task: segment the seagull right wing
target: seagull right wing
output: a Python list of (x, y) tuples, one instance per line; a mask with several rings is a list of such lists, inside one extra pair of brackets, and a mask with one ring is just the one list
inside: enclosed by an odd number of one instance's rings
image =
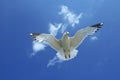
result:
[(44, 42), (51, 46), (51, 47), (57, 51), (61, 49), (60, 43), (61, 42), (57, 40), (54, 36), (50, 34), (46, 34), (42, 33), (43, 34), (36, 33), (32, 33), (30, 34), (35, 41), (40, 42)]
[(87, 27), (79, 30), (79, 31), (76, 32), (75, 36), (71, 37), (70, 40), (70, 45), (72, 49), (73, 47), (73, 49), (78, 47), (87, 36), (90, 35), (94, 34), (95, 32), (99, 30), (99, 27), (100, 29), (102, 25), (103, 27), (103, 23), (100, 23), (90, 26)]

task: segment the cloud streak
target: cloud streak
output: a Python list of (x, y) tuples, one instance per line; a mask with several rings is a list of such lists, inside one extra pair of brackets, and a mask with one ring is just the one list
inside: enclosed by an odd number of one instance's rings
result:
[(62, 23), (57, 24), (57, 23), (54, 24), (50, 23), (49, 26), (49, 30), (50, 34), (51, 34), (55, 36), (56, 36), (59, 30), (62, 26)]
[(47, 66), (48, 67), (53, 66), (57, 63), (62, 63), (64, 61), (60, 59), (59, 59), (56, 55), (53, 59), (49, 60), (49, 62)]
[(58, 14), (63, 16), (63, 19), (68, 22), (68, 24), (72, 26), (73, 27), (75, 27), (76, 24), (79, 24), (79, 21), (82, 17), (83, 13), (81, 13), (78, 15), (71, 11), (70, 11), (68, 7), (63, 5), (62, 7), (61, 5), (61, 10)]
[(93, 41), (98, 39), (98, 37), (97, 36), (93, 36), (92, 35), (91, 40), (93, 40)]
[(63, 21), (65, 22), (61, 23), (63, 22), (57, 23), (53, 23), (55, 24), (49, 23), (49, 30), (50, 34), (54, 35), (55, 36), (59, 33), (57, 32), (64, 33), (65, 32), (68, 26), (73, 27), (74, 29), (75, 25), (79, 24), (81, 17), (82, 19), (83, 13), (78, 14), (80, 15), (73, 13), (75, 12), (70, 11), (68, 7), (64, 5), (63, 4), (60, 8), (62, 9), (58, 12), (59, 15), (63, 17)]
[(36, 53), (38, 53), (40, 51), (45, 49), (46, 45), (43, 43), (38, 42), (34, 41), (33, 42), (32, 44), (33, 52), (31, 55), (32, 56), (36, 55)]

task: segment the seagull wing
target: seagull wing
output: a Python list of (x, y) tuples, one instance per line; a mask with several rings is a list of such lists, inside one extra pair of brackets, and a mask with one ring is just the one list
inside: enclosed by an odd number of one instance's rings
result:
[(53, 35), (49, 34), (43, 34), (45, 33), (42, 34), (36, 33), (32, 33), (30, 34), (35, 41), (40, 42), (46, 43), (51, 46), (51, 47), (57, 51), (61, 49), (60, 42), (60, 41), (56, 39)]
[(70, 45), (72, 49), (77, 48), (88, 35), (91, 35), (98, 31), (101, 27), (102, 25), (103, 27), (103, 23), (99, 23), (91, 26), (89, 26), (85, 28), (81, 29), (78, 31), (76, 33), (73, 37), (70, 38)]

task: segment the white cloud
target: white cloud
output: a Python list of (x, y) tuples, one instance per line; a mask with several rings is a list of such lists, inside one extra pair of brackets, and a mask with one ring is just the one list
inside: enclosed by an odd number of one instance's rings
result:
[(68, 9), (68, 7), (63, 5), (62, 7), (61, 5), (61, 12), (60, 10), (59, 15), (62, 15), (64, 20), (68, 22), (68, 24), (72, 26), (73, 27), (77, 24), (79, 24), (79, 19), (81, 19), (83, 14), (84, 13), (81, 13), (78, 15)]
[(57, 63), (59, 63), (63, 62), (63, 60), (59, 59), (56, 55), (53, 59), (49, 60), (49, 62), (47, 66), (48, 67), (53, 66)]
[(62, 24), (61, 31), (60, 29), (61, 33), (64, 33), (66, 30), (68, 25), (66, 24)]
[(78, 50), (75, 49), (70, 52), (71, 57), (69, 59), (65, 59), (64, 54), (60, 52), (59, 51), (56, 55), (60, 60), (67, 61), (76, 57), (78, 53)]
[(64, 23), (53, 23), (55, 24), (50, 23), (49, 26), (49, 30), (50, 34), (54, 35), (55, 37), (58, 33), (59, 32), (64, 33), (67, 28), (68, 25)]
[(62, 7), (61, 5), (61, 9), (59, 13), (58, 14), (63, 16), (63, 19), (66, 20), (62, 23), (53, 23), (55, 24), (49, 23), (49, 30), (50, 34), (54, 35), (55, 36), (56, 36), (58, 32), (64, 33), (66, 30), (68, 26), (75, 27), (76, 24), (79, 24), (79, 21), (82, 17), (83, 13), (81, 13), (78, 15), (72, 12), (68, 9), (68, 7), (63, 5)]
[(93, 36), (92, 35), (91, 40), (97, 40), (99, 38), (97, 36)]
[(57, 24), (57, 22), (55, 25), (51, 23), (49, 25), (50, 28), (49, 29), (50, 34), (51, 34), (55, 36), (56, 36), (60, 28), (62, 27), (62, 23)]
[(45, 49), (46, 45), (45, 47), (45, 44), (39, 42), (33, 41), (33, 53), (30, 55), (33, 56), (38, 52)]
[(49, 62), (47, 66), (47, 67), (52, 66), (53, 66), (57, 63), (62, 63), (62, 62), (70, 60), (76, 57), (78, 53), (78, 50), (74, 49), (76, 50), (74, 50), (70, 53), (71, 57), (70, 59), (66, 60), (64, 56), (65, 55), (60, 55), (59, 51), (57, 54), (56, 52), (56, 55), (53, 59), (49, 60)]

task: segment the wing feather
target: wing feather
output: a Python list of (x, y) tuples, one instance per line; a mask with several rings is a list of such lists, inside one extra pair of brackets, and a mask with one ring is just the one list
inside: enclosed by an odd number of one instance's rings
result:
[(46, 34), (42, 33), (44, 34), (35, 33), (31, 33), (32, 38), (36, 41), (39, 42), (47, 43), (49, 45), (54, 49), (57, 51), (61, 49), (60, 42), (60, 41), (56, 39), (53, 35), (49, 34)]
[(93, 34), (101, 28), (102, 25), (103, 27), (103, 23), (99, 23), (94, 25), (81, 29), (78, 31), (76, 33), (73, 37), (70, 38), (70, 44), (71, 48), (77, 48), (83, 41), (88, 35), (92, 35)]

